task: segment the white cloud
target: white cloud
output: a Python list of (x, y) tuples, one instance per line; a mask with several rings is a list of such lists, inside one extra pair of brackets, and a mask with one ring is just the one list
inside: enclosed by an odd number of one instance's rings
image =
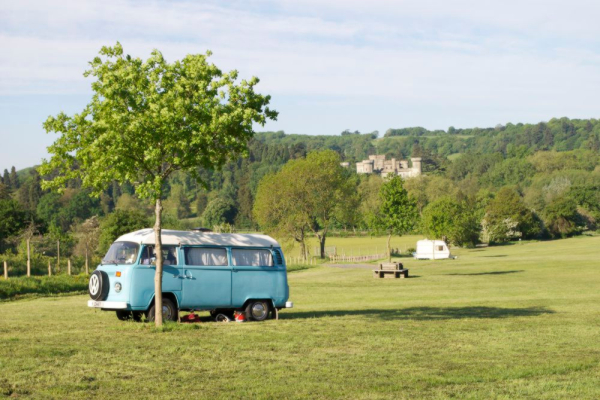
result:
[(363, 101), (366, 108), (378, 101), (425, 107), (461, 107), (465, 110), (514, 107), (547, 110), (560, 106), (569, 111), (578, 105), (588, 111), (600, 86), (598, 75), (600, 25), (596, 23), (600, 3), (581, 1), (466, 1), (385, 1), (330, 0), (229, 2), (159, 1), (68, 1), (22, 0), (0, 3), (0, 95), (47, 93), (88, 93), (90, 83), (81, 75), (101, 46), (120, 40), (129, 54), (146, 58), (152, 48), (159, 48), (170, 60), (211, 49), (214, 53), (212, 61), (225, 70), (237, 68), (243, 77), (254, 75), (261, 77), (261, 91), (284, 97), (297, 96), (341, 104)]

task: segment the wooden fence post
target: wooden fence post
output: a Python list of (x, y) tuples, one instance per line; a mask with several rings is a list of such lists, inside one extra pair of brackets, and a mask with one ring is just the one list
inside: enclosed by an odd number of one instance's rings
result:
[(31, 268), (30, 249), (30, 238), (27, 238), (27, 277), (30, 277), (31, 275)]
[(68, 259), (68, 267), (67, 265), (68, 271), (68, 275), (71, 275), (71, 261), (72, 260)]
[(86, 275), (89, 275), (88, 258), (88, 253), (87, 248), (86, 246), (85, 255), (85, 271)]
[(52, 275), (51, 266), (51, 262), (49, 259), (48, 264), (48, 276), (51, 276)]
[(7, 280), (8, 278), (8, 272), (7, 261), (4, 261), (3, 266), (4, 264), (4, 279)]

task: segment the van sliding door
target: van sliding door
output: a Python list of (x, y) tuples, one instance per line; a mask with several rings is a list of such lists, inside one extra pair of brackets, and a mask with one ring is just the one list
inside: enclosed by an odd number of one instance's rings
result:
[(232, 272), (228, 262), (227, 250), (223, 248), (195, 247), (183, 247), (185, 262), (183, 269), (182, 308), (199, 309), (208, 309), (220, 307), (227, 307), (231, 306), (231, 294)]
[(240, 307), (249, 299), (274, 299), (284, 295), (286, 284), (286, 278), (284, 266), (275, 266), (273, 262), (273, 257), (270, 249), (233, 248), (231, 251), (232, 267), (233, 271), (232, 276), (232, 305), (235, 307)]

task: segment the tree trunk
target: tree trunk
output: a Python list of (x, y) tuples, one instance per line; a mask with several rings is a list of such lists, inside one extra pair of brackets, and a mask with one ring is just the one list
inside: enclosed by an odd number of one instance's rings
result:
[(294, 236), (294, 240), (299, 243), (301, 255), (304, 261), (308, 260), (308, 250), (307, 246), (305, 242), (305, 235), (304, 230), (300, 230), (297, 235)]
[(390, 232), (388, 235), (387, 244), (388, 258), (388, 262), (392, 263), (391, 262), (392, 257), (391, 254), (391, 239), (392, 235)]
[(31, 275), (31, 266), (30, 247), (30, 238), (27, 238), (27, 277), (30, 277)]
[(323, 259), (325, 258), (325, 245), (326, 235), (324, 232), (322, 235), (318, 235), (320, 250), (320, 258)]
[(307, 258), (306, 255), (306, 245), (303, 239), (302, 241), (301, 239), (300, 244), (300, 251), (303, 259), (305, 262)]
[(88, 250), (86, 245), (85, 252), (85, 267), (86, 275), (89, 275), (88, 255)]
[(156, 268), (154, 281), (155, 285), (155, 324), (157, 327), (162, 326), (163, 322), (162, 307), (162, 286), (163, 264), (162, 248), (161, 229), (162, 204), (160, 198), (156, 200), (155, 213), (155, 223), (154, 227), (155, 239)]
[(56, 270), (57, 274), (60, 273), (60, 240), (57, 240), (57, 268)]

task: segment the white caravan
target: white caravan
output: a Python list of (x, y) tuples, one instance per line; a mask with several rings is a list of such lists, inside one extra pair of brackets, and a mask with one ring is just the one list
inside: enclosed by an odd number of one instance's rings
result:
[(418, 240), (417, 243), (416, 251), (413, 255), (415, 259), (428, 259), (432, 260), (439, 259), (444, 259), (455, 258), (451, 254), (446, 242), (439, 240)]

